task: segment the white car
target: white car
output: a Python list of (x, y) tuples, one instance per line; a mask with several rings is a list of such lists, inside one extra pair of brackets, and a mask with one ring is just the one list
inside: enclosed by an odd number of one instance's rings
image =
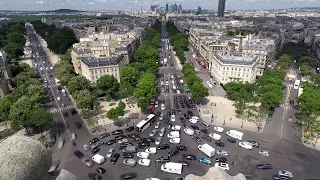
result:
[(144, 152), (138, 152), (137, 155), (139, 158), (148, 159), (150, 155), (148, 154), (150, 153)]
[(217, 150), (216, 153), (218, 155), (228, 156), (228, 152), (224, 150)]
[(224, 128), (220, 127), (214, 127), (213, 129), (218, 132), (222, 133), (224, 130)]
[(172, 115), (171, 117), (171, 121), (175, 121), (175, 115)]
[(259, 152), (258, 153), (263, 156), (266, 157), (270, 156), (269, 155), (269, 152), (265, 150), (259, 150)]
[(127, 143), (129, 141), (127, 140), (129, 139), (125, 138), (118, 141), (119, 144), (123, 143)]
[(171, 138), (169, 141), (170, 143), (175, 144), (180, 144), (180, 138)]
[(146, 153), (155, 154), (157, 153), (157, 148), (155, 147), (149, 147), (151, 148), (147, 148), (145, 151)]
[(161, 110), (165, 110), (165, 106), (162, 102), (161, 106)]
[(155, 103), (155, 108), (158, 108), (159, 106), (159, 102), (157, 100)]
[(184, 132), (189, 135), (191, 136), (194, 135), (194, 130), (188, 127), (184, 129)]
[(166, 128), (164, 127), (162, 127), (159, 132), (160, 133), (158, 133), (160, 137), (163, 137), (166, 131)]
[(176, 125), (174, 126), (172, 126), (171, 129), (176, 131), (180, 131), (181, 127), (182, 126)]
[(229, 170), (229, 165), (227, 163), (223, 163), (219, 162), (221, 163), (215, 163), (215, 167), (218, 167), (223, 169), (224, 170)]
[(181, 94), (180, 90), (177, 90), (176, 92), (179, 96)]
[(111, 158), (115, 151), (115, 149), (114, 148), (110, 148), (107, 153), (106, 157), (109, 158)]
[(164, 86), (164, 81), (161, 81), (161, 86)]
[(90, 148), (87, 144), (83, 144), (82, 147), (84, 150), (84, 151), (88, 151)]
[(65, 141), (63, 137), (61, 136), (60, 135), (58, 142), (58, 149), (62, 149), (62, 148), (64, 145)]
[(162, 142), (163, 138), (162, 137), (158, 137), (155, 141), (155, 144), (158, 145)]
[(212, 89), (213, 87), (213, 85), (212, 84), (208, 84), (208, 87)]
[(214, 133), (210, 133), (209, 136), (210, 137), (213, 139), (218, 141), (221, 140), (221, 135)]
[(164, 118), (164, 114), (162, 112), (159, 117), (159, 119), (161, 122)]
[(198, 122), (198, 120), (191, 118), (190, 120), (189, 118), (189, 122), (193, 124), (197, 124)]
[(246, 142), (239, 142), (239, 144), (238, 145), (243, 148), (248, 150), (252, 150), (252, 146), (253, 148), (252, 143)]
[(160, 126), (161, 125), (160, 122), (156, 122), (155, 127), (155, 129), (158, 129)]
[(159, 132), (157, 131), (159, 130), (156, 129), (152, 130), (152, 132), (148, 135), (152, 137), (154, 136)]
[(283, 176), (291, 178), (293, 178), (293, 176), (292, 172), (285, 170), (281, 170), (278, 172), (279, 176)]
[(149, 167), (151, 163), (151, 160), (149, 159), (140, 159), (138, 162), (139, 165)]
[(166, 86), (169, 86), (169, 82), (167, 80), (166, 82)]
[(195, 116), (192, 116), (191, 118), (196, 120), (199, 121), (199, 117)]

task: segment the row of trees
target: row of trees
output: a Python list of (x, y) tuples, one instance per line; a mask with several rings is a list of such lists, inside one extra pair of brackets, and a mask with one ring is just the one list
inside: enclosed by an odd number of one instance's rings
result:
[(14, 59), (18, 59), (21, 57), (20, 56), (24, 55), (24, 47), (26, 43), (25, 32), (27, 31), (22, 23), (11, 23), (9, 27), (5, 27), (0, 30), (0, 47), (4, 47), (3, 48), (6, 53), (9, 60), (10, 61)]
[(36, 20), (31, 22), (34, 28), (41, 37), (45, 39), (48, 45), (48, 48), (52, 51), (57, 54), (65, 54), (67, 50), (71, 47), (71, 45), (77, 42), (79, 42), (78, 41), (74, 33), (71, 29), (67, 27), (57, 28), (56, 29), (54, 25), (50, 25), (50, 26), (46, 24), (41, 22), (40, 20)]
[(184, 64), (182, 70), (186, 78), (186, 83), (191, 87), (190, 90), (192, 98), (197, 102), (198, 102), (203, 98), (209, 95), (209, 89), (204, 86), (203, 85), (203, 80), (196, 76), (194, 66), (190, 64)]
[(176, 53), (177, 56), (182, 64), (184, 64), (186, 60), (184, 52), (189, 49), (187, 47), (189, 43), (188, 40), (188, 36), (183, 33), (180, 32), (176, 27), (173, 22), (169, 21), (166, 24), (166, 26), (170, 40), (171, 44), (173, 45), (173, 49)]

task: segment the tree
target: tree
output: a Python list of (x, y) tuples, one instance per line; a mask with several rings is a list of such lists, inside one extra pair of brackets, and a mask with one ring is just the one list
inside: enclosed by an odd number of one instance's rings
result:
[(120, 85), (118, 81), (114, 76), (110, 75), (102, 75), (97, 81), (97, 87), (102, 90), (107, 94), (108, 94), (112, 97), (115, 97), (113, 96), (117, 95), (119, 88)]
[(14, 102), (14, 101), (11, 94), (5, 96), (1, 99), (0, 104), (0, 122), (4, 121), (8, 121), (9, 120), (8, 117), (9, 117), (10, 109), (11, 107)]
[(270, 113), (270, 110), (264, 107), (260, 106), (259, 107), (255, 107), (254, 118), (255, 116), (255, 123), (257, 127), (258, 131), (262, 128), (261, 125), (262, 127), (262, 123), (267, 121)]
[(302, 56), (301, 58), (300, 56), (299, 63), (302, 64), (306, 64), (310, 66), (314, 66), (316, 64), (316, 60), (313, 58), (309, 56)]
[(44, 89), (42, 85), (40, 84), (30, 84), (27, 88), (27, 95), (30, 99), (31, 102), (35, 104), (41, 104), (42, 101), (43, 103), (44, 95)]
[[(139, 105), (139, 98), (141, 103), (141, 101), (143, 102), (148, 101), (153, 97), (156, 95), (156, 88), (155, 77), (153, 74), (149, 73), (144, 73), (141, 78), (138, 82), (136, 87), (134, 91), (134, 95), (137, 99), (138, 97), (138, 106), (140, 107), (143, 108), (140, 106)], [(140, 104), (141, 105), (146, 105), (144, 104)], [(145, 106), (143, 107), (146, 108)]]
[(97, 125), (98, 123), (98, 122), (94, 117), (90, 117), (87, 121), (87, 124), (89, 127), (93, 127)]
[(159, 70), (159, 68), (155, 60), (149, 59), (145, 61), (144, 60), (143, 67), (145, 68), (145, 72), (150, 72), (148, 73), (156, 74)]
[(125, 104), (123, 102), (119, 102), (118, 106), (116, 108), (112, 108), (108, 111), (107, 112), (107, 118), (108, 118), (115, 121), (119, 119), (118, 118), (121, 116), (124, 116), (125, 112)]
[(80, 114), (83, 119), (88, 119), (92, 117), (93, 117), (93, 112), (89, 109), (81, 109), (81, 110)]
[(201, 79), (197, 76), (194, 74), (188, 74), (190, 75), (186, 76), (186, 82), (189, 86), (193, 86), (193, 84), (198, 83), (200, 83), (198, 84), (202, 83), (202, 79)]
[(74, 96), (77, 91), (85, 90), (86, 89), (90, 89), (90, 81), (88, 80), (83, 76), (77, 76), (73, 77), (69, 80), (68, 85), (68, 89), (70, 93)]
[(5, 45), (4, 50), (6, 53), (9, 59), (14, 59), (12, 58), (19, 59), (20, 56), (24, 55), (24, 53), (23, 46), (17, 43), (9, 43)]
[(126, 66), (122, 68), (121, 67), (120, 72), (121, 82), (126, 82), (130, 83), (131, 86), (135, 86), (140, 76), (140, 73), (138, 69), (134, 67), (130, 66)]
[(300, 66), (300, 70), (302, 74), (302, 75), (306, 76), (310, 74), (311, 70), (311, 68), (308, 64), (304, 63)]
[(26, 33), (26, 29), (25, 26), (19, 23), (15, 23), (17, 24), (14, 24), (10, 26), (10, 30), (8, 31), (12, 32), (16, 32), (20, 34), (25, 34)]
[(38, 139), (38, 141), (45, 145), (47, 148), (48, 146), (48, 137), (45, 135), (41, 135)]
[(82, 90), (81, 90), (77, 92), (76, 99), (77, 104), (78, 108), (82, 109), (86, 109), (93, 110), (93, 106), (94, 106), (96, 100), (96, 96), (90, 91), (86, 89)]
[(20, 98), (14, 103), (13, 104), (10, 109), (9, 118), (11, 122), (11, 128), (15, 130), (19, 130), (23, 127), (27, 128), (30, 127), (31, 127), (32, 123), (30, 120), (30, 113), (33, 107), (32, 103), (31, 102), (27, 96), (23, 96)]
[(134, 90), (133, 86), (128, 82), (125, 81), (121, 82), (120, 86), (119, 90), (120, 88), (120, 94), (122, 98), (127, 98), (133, 95)]
[(193, 84), (190, 90), (191, 92), (192, 98), (197, 102), (201, 99), (209, 95), (208, 88), (204, 87), (203, 85), (198, 82), (197, 82)]
[(45, 109), (41, 107), (36, 107), (32, 109), (30, 113), (29, 118), (30, 119), (33, 126), (38, 127), (51, 127), (51, 126), (53, 122), (53, 115)]
[(26, 44), (26, 40), (23, 34), (21, 34), (17, 32), (12, 32), (8, 34), (7, 33), (6, 39), (7, 37), (7, 43), (15, 43), (19, 44), (23, 46)]
[(184, 66), (183, 64), (182, 71), (186, 76), (187, 76), (191, 74), (195, 74), (195, 70), (193, 66), (194, 65), (189, 64), (185, 64)]

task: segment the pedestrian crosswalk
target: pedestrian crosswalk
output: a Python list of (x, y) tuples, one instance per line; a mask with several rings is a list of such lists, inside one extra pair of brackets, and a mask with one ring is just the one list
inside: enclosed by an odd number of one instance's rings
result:
[(288, 104), (280, 104), (280, 107), (282, 107), (286, 109), (293, 109), (291, 108), (293, 107)]
[(161, 96), (168, 97), (172, 97), (176, 95), (189, 95), (186, 93), (181, 93), (179, 94), (171, 92), (169, 93), (160, 93)]
[(56, 85), (45, 85), (45, 87), (52, 88), (53, 87), (57, 87), (59, 85), (54, 84)]
[(54, 108), (50, 110), (51, 113), (55, 113), (66, 110), (71, 109), (76, 107), (73, 105), (67, 105), (69, 106), (58, 108)]

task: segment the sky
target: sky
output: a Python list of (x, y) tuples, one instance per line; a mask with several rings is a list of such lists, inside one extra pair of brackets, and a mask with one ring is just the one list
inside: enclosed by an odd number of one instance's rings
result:
[[(28, 10), (32, 11), (37, 10), (50, 10), (63, 9), (88, 10), (139, 10), (142, 5), (144, 10), (149, 10), (151, 5), (157, 4), (164, 7), (166, 3), (174, 3), (181, 4), (183, 9), (195, 9), (200, 6), (204, 9), (217, 10), (218, 0), (0, 0), (0, 10)], [(272, 9), (280, 9), (296, 7), (320, 7), (320, 0), (226, 0), (226, 10), (249, 10)]]

